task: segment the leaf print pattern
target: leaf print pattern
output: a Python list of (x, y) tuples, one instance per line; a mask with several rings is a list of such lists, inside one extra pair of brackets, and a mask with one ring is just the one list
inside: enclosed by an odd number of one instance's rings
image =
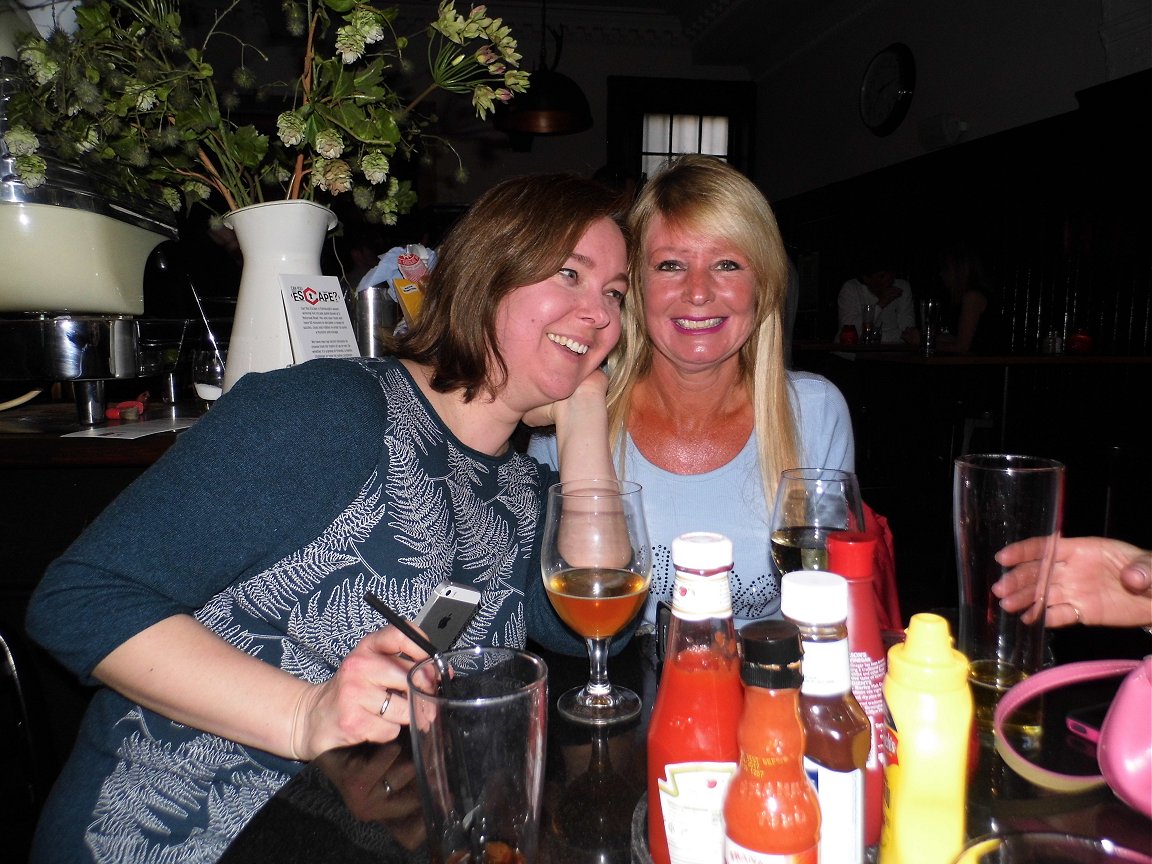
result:
[[(210, 735), (187, 730), (193, 737), (181, 743), (157, 740), (149, 732), (149, 713), (136, 708), (122, 722), (132, 730), (120, 745), (118, 766), (103, 786), (85, 840), (96, 862), (214, 862), (247, 821), (288, 780), (288, 775), (258, 765), (238, 744)], [(203, 815), (203, 826), (175, 845), (154, 842), (169, 835), (171, 823), (185, 821), (192, 815)], [(161, 728), (173, 724), (157, 717)]]
[[(387, 407), (388, 426), (371, 432), (380, 442), (380, 458), (359, 489), (348, 489), (348, 505), (331, 514), (325, 529), (298, 550), (256, 561), (247, 573), (196, 611), (195, 618), (230, 644), (315, 685), (330, 679), (344, 658), (365, 635), (383, 626), (382, 618), (362, 601), (367, 588), (411, 618), (444, 578), (474, 586), (482, 595), (481, 604), (460, 642), (521, 647), (527, 642), (526, 579), (539, 577), (531, 550), (542, 508), (538, 465), (513, 451), (500, 458), (487, 458), (466, 448), (431, 415), (412, 382), (394, 361), (360, 364), (377, 375)], [(117, 763), (109, 768), (85, 839), (99, 861), (136, 862), (211, 861), (300, 765), (173, 722), (137, 707), (130, 707), (116, 732)], [(263, 548), (263, 537), (251, 540), (255, 549)]]

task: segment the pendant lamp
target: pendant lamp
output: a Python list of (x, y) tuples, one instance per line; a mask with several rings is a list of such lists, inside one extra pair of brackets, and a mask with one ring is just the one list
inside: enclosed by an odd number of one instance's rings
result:
[[(540, 58), (536, 68), (531, 73), (528, 91), (497, 111), (494, 118), (496, 127), (514, 135), (561, 135), (584, 131), (592, 126), (592, 117), (587, 99), (575, 81), (555, 70), (561, 56), (563, 39), (562, 30), (548, 29), (546, 21), (546, 1), (541, 1), (541, 39)], [(552, 64), (547, 63), (547, 38), (550, 33), (555, 43), (556, 51)]]

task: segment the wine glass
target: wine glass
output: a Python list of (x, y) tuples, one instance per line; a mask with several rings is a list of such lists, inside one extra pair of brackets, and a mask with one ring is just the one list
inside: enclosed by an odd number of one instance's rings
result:
[(651, 554), (639, 483), (611, 480), (581, 480), (556, 484), (549, 489), (541, 555), (542, 578), (549, 597), (560, 618), (586, 640), (591, 672), (587, 684), (564, 693), (556, 703), (561, 716), (575, 722), (601, 725), (626, 721), (639, 715), (642, 701), (632, 690), (610, 684), (607, 674), (607, 655), (612, 638), (633, 620), (647, 598), (651, 575)]
[(205, 326), (198, 345), (193, 354), (192, 369), (193, 385), (198, 398), (210, 404), (221, 396), (227, 355), (228, 342), (231, 326), (229, 321), (214, 320), (205, 320)]
[(857, 478), (853, 473), (834, 469), (818, 468), (799, 468), (782, 471), (777, 488), (771, 524), (771, 556), (780, 574), (802, 570), (825, 570), (827, 565), (827, 538), (829, 533), (843, 530), (864, 531), (863, 511)]

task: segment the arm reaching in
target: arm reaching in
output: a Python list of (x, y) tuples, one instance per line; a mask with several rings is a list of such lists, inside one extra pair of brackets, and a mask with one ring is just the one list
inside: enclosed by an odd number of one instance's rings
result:
[[(1152, 552), (1118, 540), (1099, 537), (1061, 538), (1057, 544), (1055, 562), (1049, 585), (1045, 620), (1048, 626), (1057, 627), (1078, 623), (1101, 626), (1146, 626), (1152, 623)], [(1011, 568), (992, 588), (1006, 611), (1014, 612), (1027, 608), (1033, 596), (1043, 542), (1040, 537), (1008, 545), (996, 555), (1001, 566)]]
[[(287, 758), (306, 761), (333, 747), (366, 742), (390, 742), (408, 721), (406, 674), (414, 662), (396, 655), (401, 652), (418, 661), (427, 655), (394, 627), (368, 633), (346, 657), (333, 677), (320, 685), (303, 681), (230, 645), (190, 616), (176, 615), (160, 621), (119, 645), (94, 668), (94, 676), (126, 697), (179, 722)], [(388, 711), (380, 713), (387, 698)]]

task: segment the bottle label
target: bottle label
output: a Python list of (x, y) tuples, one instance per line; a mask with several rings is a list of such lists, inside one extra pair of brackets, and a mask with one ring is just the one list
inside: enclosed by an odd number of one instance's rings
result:
[(710, 618), (727, 618), (732, 616), (732, 608), (730, 587), (727, 567), (721, 575), (709, 575), (677, 569), (674, 582), (672, 612), (681, 619), (688, 621), (698, 621)]
[(847, 638), (829, 642), (821, 642), (805, 639), (803, 645), (804, 656), (802, 661), (803, 681), (801, 689), (802, 693), (815, 696), (833, 695), (848, 692), (851, 686), (850, 671), (850, 656)]
[(725, 844), (724, 859), (725, 864), (818, 864), (817, 847), (813, 847), (802, 852), (789, 854), (770, 854), (747, 849), (727, 839)]
[(886, 767), (899, 765), (898, 751), (899, 737), (898, 730), (890, 712), (886, 707), (884, 724), (881, 731), (883, 740), (883, 763)]
[(714, 864), (722, 858), (725, 837), (723, 815), (724, 802), (729, 784), (736, 771), (736, 762), (690, 762), (665, 765), (665, 778), (658, 782), (661, 805), (671, 864)]
[(851, 689), (862, 709), (869, 718), (872, 729), (872, 735), (867, 764), (867, 769), (874, 769), (883, 760), (883, 733), (882, 729), (885, 706), (882, 687), (887, 665), (885, 658), (873, 659), (867, 652), (853, 651), (850, 655)]
[(833, 771), (805, 757), (803, 762), (805, 771), (816, 790), (820, 807), (822, 826), (835, 826), (834, 830), (821, 830), (818, 848), (820, 862), (863, 862), (864, 843), (864, 773), (859, 769), (846, 772)]

